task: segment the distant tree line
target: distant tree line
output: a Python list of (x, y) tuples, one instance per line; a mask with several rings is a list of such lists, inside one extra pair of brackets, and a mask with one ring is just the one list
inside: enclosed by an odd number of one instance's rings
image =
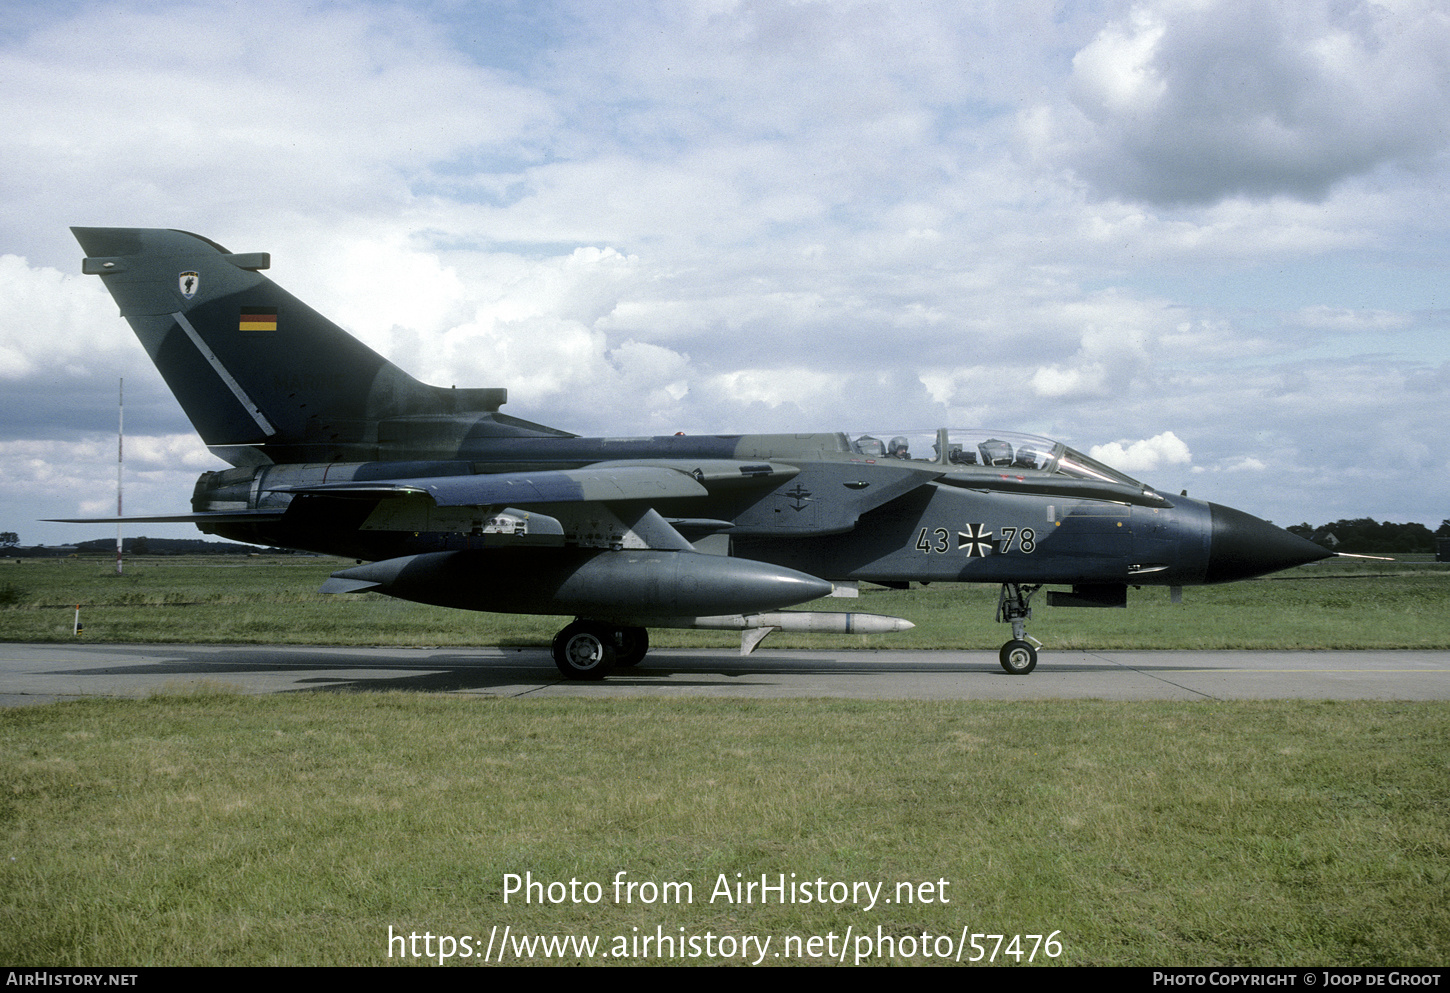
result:
[[(150, 538), (142, 537), (123, 539), (123, 554), (129, 556), (206, 555), (224, 555), (251, 554), (265, 551), (269, 554), (294, 554), (288, 549), (263, 549), (252, 545), (191, 539)], [(72, 544), (48, 546), (43, 545), (27, 546), (0, 544), (5, 558), (33, 558), (62, 557), (68, 555), (115, 555), (115, 538), (89, 540)]]
[[(142, 536), (133, 538), (123, 538), (123, 555), (187, 555), (210, 554), (245, 554), (263, 551), (258, 547), (244, 544), (210, 541), (198, 538), (192, 539), (150, 538)], [(115, 538), (89, 540), (76, 543), (74, 547), (81, 553), (115, 553)]]
[(1371, 518), (1339, 520), (1319, 527), (1306, 523), (1290, 526), (1286, 530), (1338, 551), (1368, 553), (1397, 553), (1436, 552), (1436, 537), (1450, 537), (1450, 519), (1442, 521), (1440, 527), (1433, 532), (1425, 525), (1414, 522), (1400, 524), (1387, 521), (1377, 522)]
[[(176, 555), (249, 554), (265, 551), (257, 546), (236, 543), (209, 541), (200, 538), (188, 539), (152, 538), (142, 536), (123, 539), (123, 555)], [(94, 539), (61, 546), (21, 546), (18, 534), (14, 532), (0, 532), (0, 549), (6, 557), (51, 557), (68, 554), (114, 554), (115, 538)], [(267, 548), (267, 554), (302, 554), (290, 549)]]

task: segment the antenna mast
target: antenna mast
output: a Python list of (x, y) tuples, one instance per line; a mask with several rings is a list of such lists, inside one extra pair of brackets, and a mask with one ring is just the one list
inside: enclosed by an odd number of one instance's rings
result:
[[(117, 518), (123, 515), (123, 473), (124, 405), (124, 378), (121, 377), (118, 384), (118, 449), (117, 472)], [(123, 573), (122, 544), (122, 524), (118, 519), (116, 542), (116, 573), (119, 577)]]

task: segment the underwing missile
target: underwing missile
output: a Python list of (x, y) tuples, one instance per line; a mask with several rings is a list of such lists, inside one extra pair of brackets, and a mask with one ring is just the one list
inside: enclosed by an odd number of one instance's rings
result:
[(742, 630), (741, 655), (748, 655), (773, 631), (808, 633), (884, 634), (911, 630), (915, 625), (904, 618), (860, 612), (776, 611), (764, 613), (672, 618), (646, 618), (639, 621), (642, 626), (718, 630)]

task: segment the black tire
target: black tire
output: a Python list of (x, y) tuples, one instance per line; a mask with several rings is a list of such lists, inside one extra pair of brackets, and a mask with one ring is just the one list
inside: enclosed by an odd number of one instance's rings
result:
[(1037, 651), (1029, 642), (1020, 640), (1013, 640), (1004, 644), (1001, 649), (999, 655), (1000, 664), (1007, 673), (1013, 675), (1025, 675), (1030, 673), (1034, 670), (1037, 663)]
[(649, 647), (648, 629), (640, 627), (627, 627), (616, 630), (616, 639), (615, 664), (616, 668), (632, 667), (640, 663), (647, 654)]
[(615, 668), (616, 660), (613, 631), (604, 625), (580, 621), (568, 625), (556, 635), (552, 645), (553, 656), (557, 667), (565, 677), (576, 680), (597, 680), (605, 678)]

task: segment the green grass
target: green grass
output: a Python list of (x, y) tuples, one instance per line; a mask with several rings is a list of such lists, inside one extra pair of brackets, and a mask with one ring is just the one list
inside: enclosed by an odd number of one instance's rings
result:
[[(844, 701), (460, 700), (411, 693), (250, 697), (213, 692), (136, 701), (86, 701), (0, 712), (0, 960), (18, 965), (386, 964), (388, 931), (484, 936), (494, 924), (521, 934), (687, 934), (872, 934), (1061, 933), (1063, 964), (1438, 965), (1450, 955), (1450, 709), (1429, 703), (873, 703)], [(844, 906), (709, 903), (714, 881), (795, 872), (798, 878), (895, 883), (946, 880), (949, 904)], [(623, 869), (633, 881), (691, 882), (695, 901), (684, 906), (503, 904), (504, 873), (608, 884)]]
[[(11, 590), (9, 607), (0, 603), (0, 641), (70, 641), (75, 604), (80, 603), (85, 639), (107, 642), (274, 643), (423, 646), (494, 644), (544, 646), (565, 622), (565, 618), (476, 613), (405, 603), (374, 594), (325, 596), (315, 592), (326, 576), (351, 560), (281, 557), (255, 559), (165, 558), (131, 560), (123, 577), (116, 577), (111, 564), (95, 560), (32, 560), (0, 564), (0, 585)], [(1051, 608), (1039, 594), (1029, 630), (1050, 648), (1151, 649), (1186, 648), (1225, 649), (1450, 648), (1450, 567), (1426, 561), (1379, 562), (1333, 559), (1260, 580), (1184, 590), (1183, 604), (1171, 605), (1166, 588), (1130, 589), (1128, 610)], [(997, 587), (941, 584), (900, 592), (867, 587), (858, 599), (823, 599), (816, 609), (866, 611), (904, 616), (918, 626), (911, 632), (876, 636), (771, 635), (769, 647), (968, 649), (995, 649), (1007, 636), (1007, 628), (994, 622)], [(737, 634), (652, 630), (652, 642), (661, 647), (735, 647)]]
[[(1450, 709), (1441, 704), (1274, 702), (1223, 703), (742, 701), (626, 699), (517, 701), (402, 694), (239, 696), (220, 686), (144, 700), (92, 700), (0, 712), (0, 961), (18, 964), (387, 964), (387, 931), (486, 938), (495, 924), (522, 936), (680, 934), (803, 936), (991, 933), (1060, 934), (1063, 964), (1437, 965), (1450, 951)], [(13, 605), (0, 608), (0, 638), (69, 641), (72, 604), (82, 601), (87, 640), (429, 644), (545, 644), (561, 621), (440, 610), (374, 597), (324, 597), (313, 592), (339, 561), (284, 558), (223, 564), (213, 560), (133, 560), (120, 579), (103, 563), (79, 560), (0, 565)], [(1188, 591), (1178, 607), (1160, 590), (1133, 591), (1129, 611), (1040, 609), (1031, 629), (1052, 647), (1450, 647), (1447, 574), (1434, 564), (1330, 562), (1259, 581)], [(915, 631), (872, 639), (774, 636), (768, 644), (995, 648), (994, 588), (936, 587), (823, 602), (823, 608), (899, 613), (919, 623)], [(797, 878), (895, 883), (947, 880), (950, 904), (876, 907), (709, 903), (713, 882), (794, 873)], [(504, 873), (608, 884), (621, 869), (633, 880), (693, 884), (689, 906), (503, 904)], [(657, 631), (656, 643), (735, 646), (733, 635)]]

